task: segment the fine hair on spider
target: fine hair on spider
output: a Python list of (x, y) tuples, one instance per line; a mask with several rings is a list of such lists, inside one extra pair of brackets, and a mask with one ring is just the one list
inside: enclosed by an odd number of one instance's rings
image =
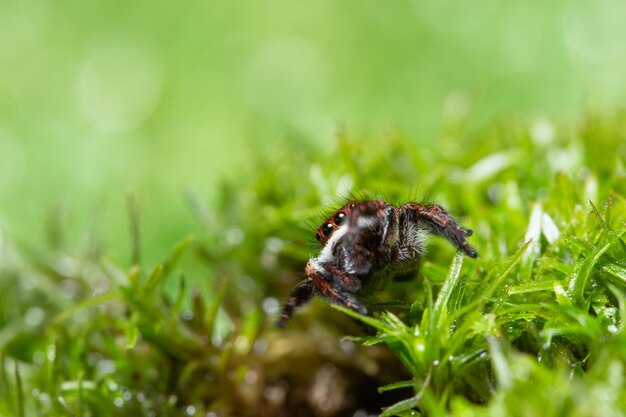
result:
[(440, 235), (468, 256), (474, 258), (478, 256), (476, 250), (465, 240), (474, 232), (463, 227), (442, 207), (436, 204), (410, 202), (397, 206), (380, 199), (357, 200), (352, 198), (330, 216), (316, 229), (315, 238), (322, 246), (320, 253), (309, 260), (305, 268), (306, 279), (297, 284), (286, 301), (277, 324), (284, 327), (297, 309), (308, 302), (313, 296), (318, 295), (332, 302), (362, 314), (367, 314), (368, 310), (359, 298), (383, 289), (391, 277), (409, 273), (417, 268), (424, 250), (427, 233)]

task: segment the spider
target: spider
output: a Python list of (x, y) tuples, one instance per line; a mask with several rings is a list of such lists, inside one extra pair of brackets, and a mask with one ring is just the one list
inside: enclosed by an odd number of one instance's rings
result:
[(443, 236), (470, 257), (477, 258), (477, 253), (466, 240), (474, 231), (462, 227), (443, 207), (433, 204), (423, 204), (411, 202), (396, 207), (382, 200), (350, 201), (338, 210), (317, 229), (315, 237), (323, 245), (320, 254), (310, 259), (305, 268), (306, 278), (295, 287), (286, 301), (277, 324), (281, 327), (285, 326), (297, 308), (305, 304), (316, 294), (332, 302), (364, 315), (368, 313), (367, 307), (355, 296), (366, 296), (385, 287), (390, 278), (414, 274), (424, 250), (425, 238), (428, 231)]

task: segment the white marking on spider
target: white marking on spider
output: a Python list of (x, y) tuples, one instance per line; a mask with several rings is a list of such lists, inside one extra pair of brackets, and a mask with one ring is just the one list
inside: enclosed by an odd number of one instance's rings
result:
[(378, 219), (374, 216), (363, 216), (358, 218), (357, 222), (357, 226), (361, 229), (363, 229), (370, 228), (376, 224), (377, 220)]
[(346, 224), (334, 231), (330, 238), (318, 256), (311, 258), (311, 262), (312, 262), (316, 269), (323, 269), (319, 264), (324, 264), (331, 261), (336, 258), (333, 254), (333, 248), (346, 233), (348, 233), (348, 225)]
[(423, 229), (414, 224), (407, 224), (404, 231), (405, 235), (403, 240), (404, 244), (400, 246), (400, 249), (398, 255), (398, 261), (408, 261), (413, 260), (422, 256), (425, 254), (428, 241), (429, 233)]

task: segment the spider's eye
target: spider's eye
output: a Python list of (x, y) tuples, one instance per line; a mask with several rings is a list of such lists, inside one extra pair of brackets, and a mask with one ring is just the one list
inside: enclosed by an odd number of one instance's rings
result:
[(338, 212), (333, 218), (334, 223), (338, 226), (341, 226), (346, 220), (346, 214), (343, 212)]
[(318, 231), (315, 236), (317, 241), (320, 241), (322, 236), (321, 235)]
[(329, 222), (329, 223), (324, 224), (321, 231), (322, 231), (322, 235), (325, 237), (329, 237), (332, 233), (334, 229), (333, 224)]
[(354, 203), (350, 203), (349, 206), (350, 209), (352, 209), (357, 205)]

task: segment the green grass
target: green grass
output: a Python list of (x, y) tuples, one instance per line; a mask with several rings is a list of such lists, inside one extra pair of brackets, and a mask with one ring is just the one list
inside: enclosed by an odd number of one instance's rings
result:
[[(626, 305), (626, 113), (600, 117), (590, 114), (580, 120), (553, 126), (555, 134), (542, 134), (532, 121), (506, 119), (473, 134), (452, 127), (436, 142), (415, 141), (396, 132), (373, 138), (354, 137), (341, 131), (331, 152), (322, 153), (285, 142), (272, 153), (260, 149), (257, 163), (222, 184), (217, 203), (209, 205), (199, 194), (186, 196), (198, 225), (162, 251), (163, 262), (154, 265), (143, 262), (142, 231), (161, 225), (145, 223), (134, 198), (128, 198), (131, 250), (122, 260), (100, 244), (95, 234), (66, 235), (67, 224), (51, 215), (47, 243), (14, 241), (3, 236), (0, 267), (0, 415), (23, 416), (336, 415), (426, 415), (563, 416), (623, 415), (626, 405), (626, 334), (623, 321)], [(462, 224), (475, 230), (470, 242), (480, 251), (479, 259), (466, 259), (441, 240), (433, 237), (416, 281), (395, 283), (372, 300), (373, 315), (366, 318), (316, 300), (298, 314), (285, 330), (274, 328), (278, 304), (301, 277), (306, 260), (316, 249), (311, 230), (348, 193), (367, 193), (394, 202), (426, 198), (448, 207)]]

